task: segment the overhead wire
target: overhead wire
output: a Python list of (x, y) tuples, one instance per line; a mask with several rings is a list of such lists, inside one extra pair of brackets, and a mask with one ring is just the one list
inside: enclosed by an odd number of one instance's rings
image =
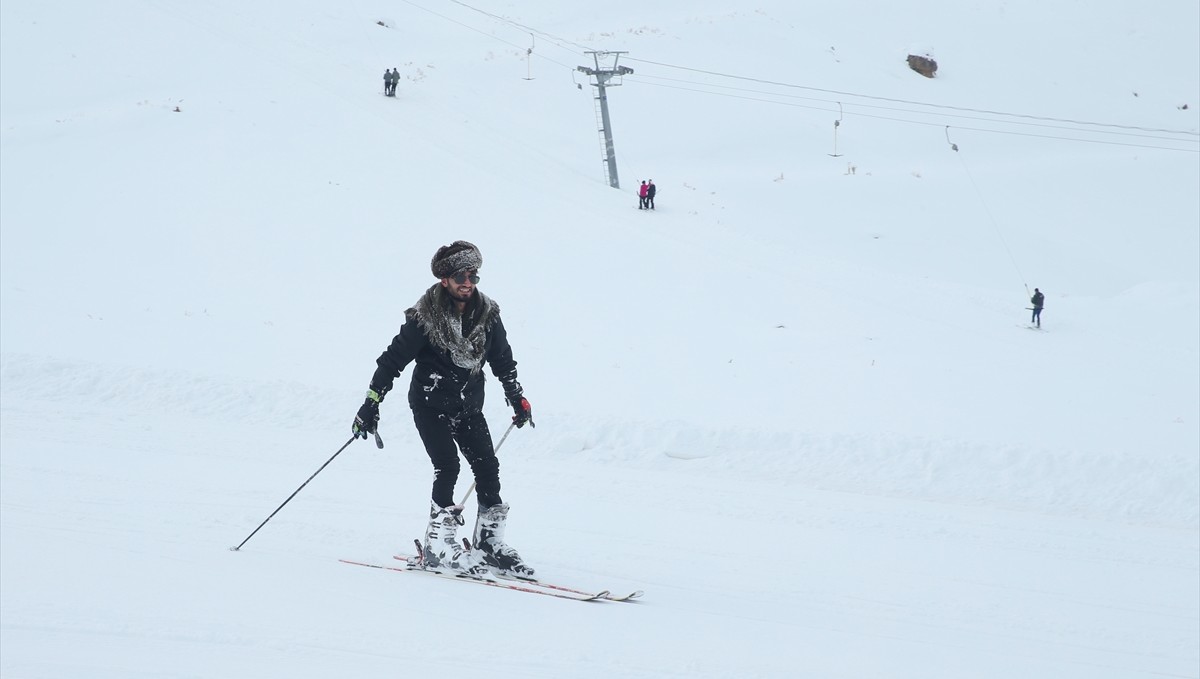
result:
[(565, 49), (560, 43), (567, 43), (572, 45), (577, 48), (582, 52), (588, 52), (589, 48), (580, 44), (535, 28), (473, 6), (460, 0), (451, 0), (453, 3), (507, 24), (517, 27), (526, 32), (533, 33), (540, 36), (559, 47)]
[[(956, 118), (1000, 125), (1018, 125), (1085, 134), (1111, 135), (1184, 144), (1200, 144), (1200, 132), (1047, 116), (934, 103), (817, 87), (765, 78), (734, 74), (633, 57), (625, 55), (623, 60), (717, 77), (837, 96), (836, 100), (741, 88), (713, 83), (699, 83), (639, 72), (629, 79), (629, 83), (826, 112), (834, 112), (833, 105), (888, 111), (925, 117)], [(1088, 143), (1192, 153), (1200, 153), (1200, 149), (1076, 137), (980, 127), (955, 127), (959, 129), (992, 134), (1003, 134), (1071, 142)], [(461, 0), (450, 0), (453, 4), (534, 35), (559, 48), (576, 55), (600, 51), (554, 34), (479, 8)], [(577, 68), (512, 42), (430, 9), (410, 0), (400, 0), (406, 4), (574, 72)], [(918, 125), (943, 126), (943, 122), (925, 121), (847, 110), (846, 115)], [(920, 107), (933, 110), (915, 110), (858, 102), (847, 102), (844, 98), (850, 98)], [(831, 105), (826, 107), (779, 101), (778, 97), (803, 99)], [(765, 96), (757, 97), (711, 91), (705, 87), (744, 91)], [(650, 80), (680, 82), (694, 86), (686, 87), (650, 82)], [(1192, 138), (1182, 139), (1158, 135), (1177, 135)]]
[[(410, 0), (400, 0), (404, 3), (445, 20), (520, 50), (523, 54), (527, 52), (529, 46), (523, 45), (519, 45), (477, 28), (427, 8)], [(573, 67), (540, 54), (541, 53), (534, 53), (530, 56), (534, 56), (573, 70)], [(457, 4), (482, 12), (482, 11), (459, 2)]]
[[(660, 76), (649, 76), (643, 75), (642, 78), (660, 80), (746, 92), (790, 99), (797, 99), (825, 103), (835, 106), (839, 104), (861, 108), (924, 115), (937, 115), (942, 117), (991, 122), (998, 122), (1004, 124), (1074, 131), (1084, 131), (1079, 128), (1040, 122), (1032, 122), (1020, 120), (1008, 121), (997, 121), (996, 119), (960, 113), (933, 113), (889, 106), (849, 102), (823, 98), (798, 95), (709, 83), (704, 83)], [(1172, 137), (1117, 130), (1085, 130), (1090, 133), (1103, 134), (1170, 141), (1189, 142)], [(801, 107), (816, 110), (838, 112), (837, 108)], [(787, 104), (769, 99), (748, 98), (752, 100), (774, 103)], [(702, 93), (710, 93), (702, 89), (679, 88)], [(654, 85), (638, 79), (639, 84)], [(673, 87), (669, 85), (656, 85), (664, 87)]]
[(706, 74), (725, 78), (755, 82), (782, 87), (801, 89), (846, 97), (851, 97), (934, 108), (1045, 121), (1134, 130), (1148, 132), (1156, 132), (1194, 136), (1200, 138), (1200, 132), (1192, 130), (1176, 130), (1082, 120), (1068, 119), (957, 106), (886, 97), (828, 89), (747, 76), (742, 76), (630, 57), (626, 57), (627, 61), (646, 63), (664, 67)]
[[(980, 132), (1077, 142), (1194, 153), (1200, 153), (1200, 149), (1188, 149), (1169, 146), (1124, 142), (1101, 139), (1092, 139), (988, 128), (956, 126), (956, 129)], [(659, 85), (635, 81), (635, 84), (673, 89), (784, 106), (834, 113), (838, 113), (837, 109), (786, 102), (758, 97), (753, 97), (668, 85)], [(940, 122), (915, 120), (867, 113), (846, 111), (844, 115), (918, 125), (940, 127), (944, 124)], [(1074, 131), (1085, 134), (1131, 134), (1078, 129)], [(1193, 143), (1188, 140), (1179, 140), (1166, 137), (1150, 137), (1150, 138), (1183, 143)], [(917, 115), (933, 115), (948, 116), (952, 114), (935, 114), (927, 112), (911, 112)], [(1021, 124), (992, 120), (997, 124)], [(855, 104), (845, 104), (850, 107)], [(827, 102), (833, 104), (837, 102)]]

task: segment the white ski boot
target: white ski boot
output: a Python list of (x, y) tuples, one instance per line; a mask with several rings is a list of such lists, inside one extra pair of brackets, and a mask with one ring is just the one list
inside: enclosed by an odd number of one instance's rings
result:
[(502, 577), (531, 580), (535, 579), (534, 569), (525, 564), (516, 550), (505, 543), (504, 539), (507, 516), (510, 507), (506, 502), (485, 509), (480, 506), (474, 533), (474, 546), (488, 569)]
[(431, 501), (430, 519), (426, 532), (420, 560), (414, 565), (422, 569), (457, 575), (479, 578), (488, 574), (488, 568), (471, 552), (464, 549), (456, 534), (458, 527), (464, 524), (461, 504), (443, 508)]

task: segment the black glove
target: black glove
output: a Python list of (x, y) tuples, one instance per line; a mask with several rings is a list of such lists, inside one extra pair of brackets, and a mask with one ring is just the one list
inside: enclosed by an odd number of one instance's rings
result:
[(509, 399), (509, 404), (513, 407), (514, 413), (513, 422), (517, 428), (523, 427), (525, 423), (529, 423), (533, 427), (537, 427), (532, 419), (531, 407), (527, 399), (521, 396)]
[(368, 390), (366, 399), (358, 411), (352, 426), (352, 432), (357, 438), (367, 439), (369, 434), (375, 433), (379, 420), (379, 407), (381, 396), (373, 390)]

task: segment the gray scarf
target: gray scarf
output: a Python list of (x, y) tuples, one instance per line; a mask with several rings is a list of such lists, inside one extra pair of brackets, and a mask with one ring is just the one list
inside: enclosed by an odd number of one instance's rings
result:
[[(434, 347), (447, 352), (455, 365), (469, 370), (476, 375), (482, 367), (487, 331), (499, 311), (498, 306), (477, 289), (461, 315), (455, 311), (453, 299), (439, 282), (430, 287), (409, 311), (417, 320)], [(465, 320), (470, 328), (466, 336), (462, 333)]]

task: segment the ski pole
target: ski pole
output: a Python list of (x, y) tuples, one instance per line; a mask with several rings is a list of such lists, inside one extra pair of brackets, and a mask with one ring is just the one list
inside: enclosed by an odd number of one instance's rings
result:
[[(502, 445), (516, 425), (514, 421), (507, 429), (497, 445), (495, 447), (495, 452), (498, 453)], [(473, 481), (461, 500), (458, 504), (463, 506), (473, 492), (477, 484)]]
[[(277, 513), (311, 481), (318, 474), (328, 465), (358, 437), (354, 435), (331, 457), (319, 468), (299, 487), (249, 535), (239, 544), (235, 547), (231, 547), (231, 551), (239, 551), (242, 546), (247, 542)], [(377, 432), (375, 434), (378, 447), (383, 448), (382, 441)]]

